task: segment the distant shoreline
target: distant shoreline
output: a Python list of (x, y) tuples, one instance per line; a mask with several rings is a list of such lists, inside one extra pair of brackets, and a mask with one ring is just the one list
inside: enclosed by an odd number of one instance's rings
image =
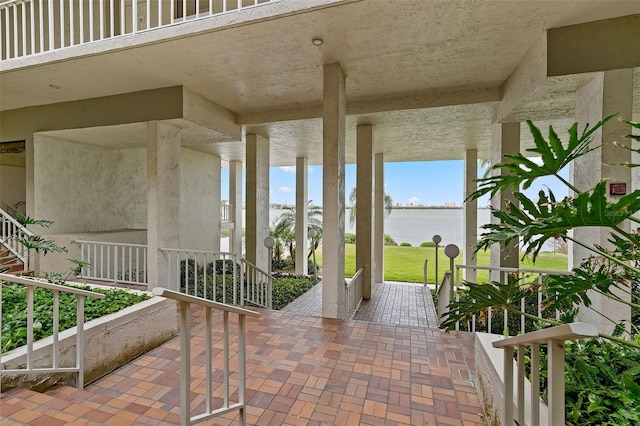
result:
[[(463, 209), (463, 206), (450, 207), (444, 206), (393, 206), (390, 210), (435, 210), (433, 209), (442, 210), (459, 210)], [(271, 204), (269, 208), (277, 209), (296, 208), (292, 205), (278, 204)], [(486, 210), (491, 209), (488, 207), (478, 207), (478, 210)], [(349, 206), (345, 206), (346, 209), (352, 208)], [(313, 206), (318, 207), (322, 208), (322, 206)]]

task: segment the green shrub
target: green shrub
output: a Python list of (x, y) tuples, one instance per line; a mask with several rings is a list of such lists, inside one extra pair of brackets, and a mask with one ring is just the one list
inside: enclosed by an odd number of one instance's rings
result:
[(436, 244), (434, 242), (430, 241), (425, 241), (427, 242), (422, 242), (420, 245), (420, 247), (436, 247)]
[[(2, 287), (2, 353), (27, 344), (27, 286), (13, 283), (4, 283)], [(87, 286), (68, 286), (100, 293), (107, 295), (105, 299), (85, 297), (85, 305), (84, 322), (89, 321), (123, 309), (150, 298), (148, 294), (133, 293), (122, 289), (98, 289)], [(53, 291), (40, 288), (34, 288), (34, 340), (38, 340), (53, 334)], [(59, 297), (59, 313), (60, 331), (76, 326), (76, 314), (77, 296), (60, 292)]]
[(399, 245), (402, 247), (411, 247), (413, 246), (409, 243), (407, 242), (403, 242)]
[(384, 234), (384, 245), (387, 246), (398, 246), (398, 245), (389, 234)]
[(356, 235), (352, 233), (345, 233), (345, 244), (355, 244), (356, 242)]

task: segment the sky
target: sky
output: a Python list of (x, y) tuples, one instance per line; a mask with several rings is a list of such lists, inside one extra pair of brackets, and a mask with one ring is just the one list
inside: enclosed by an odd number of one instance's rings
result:
[[(410, 203), (431, 206), (440, 206), (453, 202), (457, 206), (461, 206), (463, 201), (463, 175), (464, 165), (462, 160), (448, 161), (386, 163), (384, 172), (385, 178), (385, 193), (391, 196), (393, 203)], [(295, 205), (295, 167), (271, 167), (270, 172), (270, 203)], [(309, 198), (315, 205), (322, 205), (322, 166), (309, 166), (308, 176)], [(540, 180), (539, 184), (527, 191), (528, 196), (534, 198), (543, 185), (550, 187), (558, 199), (567, 195), (567, 188), (554, 177)], [(351, 190), (356, 184), (356, 166), (352, 164), (345, 167), (346, 171), (345, 193), (347, 198)], [(222, 199), (228, 200), (228, 169), (223, 169), (222, 178)], [(486, 206), (489, 198), (485, 197), (479, 200), (479, 206)], [(485, 170), (479, 167), (478, 174), (481, 177)], [(564, 177), (568, 176), (568, 171), (562, 171)]]

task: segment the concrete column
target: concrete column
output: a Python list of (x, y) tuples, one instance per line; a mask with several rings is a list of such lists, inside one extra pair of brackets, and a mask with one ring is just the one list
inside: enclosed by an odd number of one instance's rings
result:
[[(464, 245), (463, 249), (464, 263), (467, 265), (476, 265), (477, 261), (474, 252), (477, 241), (477, 200), (469, 200), (464, 202), (463, 207), (464, 235)], [(477, 188), (477, 149), (469, 149), (465, 151), (464, 168), (464, 198), (467, 199)], [(472, 270), (465, 270), (465, 279), (472, 282), (476, 282), (476, 272)]]
[(329, 318), (346, 318), (345, 302), (344, 257), (345, 213), (345, 122), (346, 100), (345, 93), (346, 79), (343, 71), (338, 63), (324, 64), (323, 75), (323, 243), (323, 258), (322, 275), (323, 279), (322, 316)]
[[(631, 162), (630, 151), (615, 146), (613, 142), (629, 144), (629, 139), (623, 137), (630, 133), (630, 127), (613, 118), (602, 128), (593, 134), (592, 146), (603, 145), (600, 149), (593, 151), (577, 160), (573, 165), (571, 174), (573, 185), (582, 190), (592, 189), (599, 181), (606, 180), (613, 182), (627, 183), (627, 194), (631, 189), (631, 170), (625, 167), (605, 165)], [(631, 68), (600, 73), (577, 91), (576, 106), (576, 117), (579, 129), (583, 129), (586, 124), (593, 125), (610, 114), (617, 113), (622, 117), (629, 118), (632, 114), (633, 90), (633, 76)], [(616, 321), (629, 320), (631, 312), (629, 307), (615, 302), (608, 298), (592, 293), (590, 296), (593, 308), (603, 313)], [(603, 228), (580, 228), (573, 231), (574, 239), (610, 248), (608, 241), (609, 231)], [(613, 329), (612, 325), (589, 308), (584, 308), (580, 313), (580, 320), (598, 325), (602, 331), (610, 333)], [(576, 244), (572, 244), (570, 260), (570, 265), (577, 266), (592, 253)], [(631, 226), (627, 224), (621, 227), (629, 232)], [(620, 197), (609, 195), (610, 199), (614, 200)], [(620, 294), (620, 297), (629, 299), (626, 295)]]
[[(520, 123), (494, 123), (492, 126), (492, 164), (508, 161), (504, 154), (514, 154), (520, 151)], [(519, 267), (519, 258), (518, 241), (513, 241), (509, 244), (495, 244), (491, 247), (490, 258), (490, 266), (494, 268), (503, 267), (510, 267), (515, 268)], [(512, 192), (505, 192), (494, 196), (491, 200), (491, 204), (493, 208), (502, 210), (506, 209), (508, 202), (515, 200)], [(502, 172), (499, 170), (493, 170), (494, 175)], [(491, 216), (492, 223), (498, 219)], [(497, 280), (497, 275), (490, 278)]]
[(296, 238), (295, 245), (296, 249), (295, 264), (296, 274), (303, 275), (308, 275), (308, 259), (307, 255), (308, 251), (308, 189), (308, 159), (304, 157), (296, 157)]
[(179, 248), (180, 234), (180, 140), (179, 129), (158, 121), (152, 121), (147, 123), (147, 164), (148, 176), (147, 180), (148, 196), (147, 222), (148, 268), (148, 288), (158, 287), (168, 287), (168, 265), (166, 257), (157, 252), (159, 248)]
[(246, 134), (246, 230), (245, 234), (246, 250), (245, 256), (247, 260), (263, 270), (268, 270), (268, 266), (271, 261), (268, 257), (268, 251), (264, 244), (264, 240), (269, 234), (269, 168), (270, 164), (269, 149), (269, 140), (261, 136), (253, 134)]
[(242, 195), (242, 161), (229, 161), (229, 203), (232, 207), (232, 215), (233, 227), (230, 234), (230, 252), (235, 253), (238, 258), (241, 258), (243, 253), (242, 248), (242, 230), (243, 224), (242, 217), (242, 208), (243, 204)]
[(363, 299), (370, 299), (372, 295), (373, 279), (373, 217), (373, 195), (374, 183), (373, 179), (374, 165), (374, 138), (372, 125), (357, 125), (357, 177), (356, 198), (357, 202), (356, 219), (356, 270), (363, 268), (362, 276), (363, 282)]
[(374, 262), (375, 266), (374, 271), (374, 283), (382, 283), (384, 280), (384, 230), (385, 208), (385, 203), (384, 199), (385, 195), (384, 186), (384, 153), (376, 153), (375, 158), (374, 205)]

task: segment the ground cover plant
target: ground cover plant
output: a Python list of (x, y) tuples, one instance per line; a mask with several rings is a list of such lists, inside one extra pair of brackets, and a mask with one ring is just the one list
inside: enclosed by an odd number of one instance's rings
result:
[[(609, 117), (579, 134), (576, 123), (569, 130), (569, 142), (565, 145), (551, 127), (547, 141), (534, 123), (528, 122), (536, 146), (528, 151), (543, 158), (540, 165), (521, 154), (509, 155), (507, 162), (495, 165), (493, 169), (501, 169), (503, 173), (480, 180), (479, 189), (471, 198), (513, 190), (516, 201), (509, 203), (506, 209), (492, 211), (501, 223), (483, 226), (487, 232), (478, 243), (478, 251), (497, 243), (508, 243), (514, 239), (524, 244), (524, 253), (536, 260), (545, 241), (558, 238), (586, 248), (592, 254), (573, 269), (573, 276), (551, 276), (541, 282), (522, 285), (516, 281), (481, 283), (467, 283), (468, 289), (459, 300), (450, 303), (448, 317), (442, 324), (449, 330), (454, 328), (457, 321), (466, 322), (474, 316), (482, 317), (490, 309), (500, 312), (504, 309), (517, 316), (523, 315), (536, 322), (535, 327), (541, 328), (575, 321), (579, 309), (589, 308), (609, 322), (613, 332), (599, 334), (599, 338), (580, 342), (568, 342), (565, 367), (566, 417), (568, 425), (640, 425), (640, 325), (637, 321), (640, 308), (640, 295), (637, 289), (640, 278), (640, 219), (636, 215), (640, 209), (640, 189), (614, 199), (607, 199), (607, 181), (599, 182), (595, 187), (585, 190), (573, 186), (559, 175), (559, 171), (580, 157), (600, 148), (590, 145), (593, 133), (613, 117)], [(527, 189), (538, 177), (555, 176), (568, 186), (572, 195), (558, 201), (550, 189), (540, 191), (537, 200), (529, 199), (520, 189)], [(592, 305), (591, 297), (594, 293), (607, 298), (632, 311), (631, 322), (616, 323)], [(577, 239), (569, 231), (581, 227), (597, 227), (608, 232), (608, 247)], [(522, 311), (519, 302), (540, 291), (544, 300), (543, 316)], [(620, 148), (640, 153), (633, 141), (631, 145), (617, 144)], [(544, 390), (547, 372), (543, 368), (541, 384)], [(557, 309), (561, 312), (559, 321), (550, 313)], [(640, 164), (624, 163), (618, 167), (636, 167)], [(626, 121), (630, 126), (640, 129), (640, 124)], [(627, 135), (634, 141), (640, 141), (640, 136)], [(546, 353), (542, 352), (542, 364), (546, 364)]]
[[(3, 283), (2, 290), (2, 353), (27, 344), (27, 286), (21, 284)], [(81, 285), (74, 285), (73, 287), (105, 294), (105, 299), (85, 298), (85, 311), (84, 318), (85, 322), (110, 314), (150, 298), (149, 294), (141, 293), (134, 293), (121, 289), (98, 289)], [(34, 341), (53, 335), (53, 291), (36, 287), (34, 291)], [(59, 307), (60, 331), (76, 326), (76, 311), (77, 299), (75, 295), (61, 292), (59, 296)]]

